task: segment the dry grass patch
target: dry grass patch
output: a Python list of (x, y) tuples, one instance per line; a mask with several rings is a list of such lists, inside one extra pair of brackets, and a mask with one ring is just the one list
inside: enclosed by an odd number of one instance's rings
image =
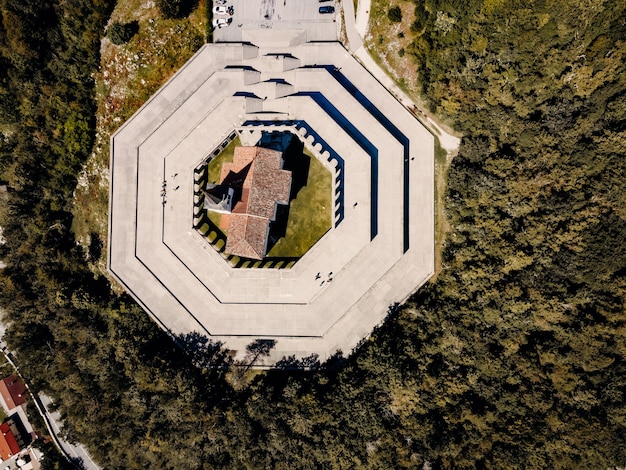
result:
[[(410, 54), (406, 53), (408, 46), (412, 43), (413, 34), (410, 29), (411, 24), (415, 21), (414, 2), (392, 0), (391, 3), (378, 0), (372, 0), (370, 12), (370, 20), (368, 30), (365, 39), (365, 46), (372, 55), (401, 87), (414, 98), (418, 94), (417, 81), (417, 69)], [(402, 13), (402, 21), (398, 23), (391, 22), (387, 15), (389, 8), (398, 6)]]

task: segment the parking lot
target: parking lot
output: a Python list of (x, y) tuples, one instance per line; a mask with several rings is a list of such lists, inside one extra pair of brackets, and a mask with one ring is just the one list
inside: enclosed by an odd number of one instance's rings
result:
[[(214, 42), (248, 41), (248, 31), (264, 31), (266, 34), (273, 30), (281, 31), (290, 30), (306, 31), (306, 41), (328, 41), (337, 40), (337, 26), (336, 17), (338, 13), (338, 6), (335, 0), (320, 2), (316, 0), (227, 0), (224, 6), (233, 8), (232, 21), (229, 26), (214, 29)], [(320, 6), (330, 6), (335, 8), (335, 13), (325, 14), (319, 12)], [(227, 18), (229, 15), (213, 14), (214, 18)], [(217, 1), (213, 0), (213, 6), (217, 6)]]

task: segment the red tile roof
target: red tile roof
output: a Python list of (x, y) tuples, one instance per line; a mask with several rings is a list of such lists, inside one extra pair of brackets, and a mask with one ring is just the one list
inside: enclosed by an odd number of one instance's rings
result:
[(265, 253), (267, 238), (269, 227), (269, 219), (261, 217), (250, 216), (245, 214), (232, 214), (230, 221), (228, 237), (227, 236), (226, 252), (243, 257), (255, 259), (262, 259)]
[(14, 435), (10, 428), (8, 423), (5, 422), (0, 425), (0, 457), (3, 461), (8, 459), (20, 452), (20, 447), (17, 442)]
[(0, 392), (7, 406), (9, 411), (25, 403), (26, 401), (25, 397), (26, 389), (25, 384), (21, 381), (17, 375), (14, 374), (5, 378), (0, 381)]
[(264, 257), (267, 244), (269, 221), (275, 219), (276, 203), (288, 204), (291, 185), (291, 171), (281, 169), (282, 154), (274, 150), (258, 147), (235, 147), (233, 163), (223, 163), (221, 173), (221, 182), (232, 181), (236, 179), (234, 175), (239, 175), (243, 177), (241, 198), (233, 208), (229, 223), (226, 252), (231, 254), (254, 259), (260, 259)]

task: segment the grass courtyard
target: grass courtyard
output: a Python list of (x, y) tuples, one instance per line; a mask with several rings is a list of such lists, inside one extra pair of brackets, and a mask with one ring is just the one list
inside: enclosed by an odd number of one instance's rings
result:
[(309, 169), (306, 184), (298, 193), (295, 199), (291, 200), (285, 236), (279, 239), (268, 253), (266, 257), (299, 257), (305, 254), (331, 227), (332, 199), (332, 175), (305, 147), (303, 154), (309, 159)]
[(220, 175), (223, 162), (224, 163), (233, 161), (234, 153), (235, 148), (242, 145), (239, 136), (236, 136), (217, 156), (212, 159), (208, 166), (209, 173), (208, 176), (208, 182), (214, 184), (219, 183)]
[[(292, 171), (292, 188), (288, 210), (279, 204), (277, 221), (271, 225), (269, 251), (264, 259), (297, 258), (303, 255), (331, 228), (332, 218), (332, 175), (316, 157), (296, 139), (285, 152), (285, 168)], [(217, 156), (208, 164), (208, 182), (219, 183), (221, 169), (223, 163), (232, 161), (235, 147), (241, 145), (238, 136)], [(220, 214), (208, 211), (208, 215), (215, 228), (219, 227)]]

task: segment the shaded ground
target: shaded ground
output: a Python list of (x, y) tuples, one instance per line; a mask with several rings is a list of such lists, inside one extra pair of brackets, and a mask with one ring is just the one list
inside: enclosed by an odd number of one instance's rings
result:
[(235, 147), (241, 146), (241, 141), (237, 135), (215, 158), (213, 158), (208, 165), (209, 173), (208, 178), (208, 182), (214, 184), (220, 183), (219, 182), (222, 164), (226, 162), (232, 162), (233, 160)]
[(268, 251), (268, 257), (292, 256), (302, 256), (331, 228), (332, 182), (332, 177), (330, 173), (317, 159), (305, 149), (293, 162), (296, 166), (294, 170), (294, 182), (292, 188), (292, 198), (290, 202), (289, 217), (285, 229), (285, 235), (273, 245), (272, 249)]

